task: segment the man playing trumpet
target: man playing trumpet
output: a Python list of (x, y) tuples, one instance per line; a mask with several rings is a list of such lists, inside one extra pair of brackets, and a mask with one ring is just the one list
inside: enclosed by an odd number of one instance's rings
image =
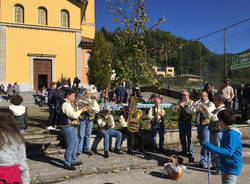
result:
[[(207, 114), (215, 110), (215, 106), (214, 103), (209, 101), (208, 97), (208, 93), (205, 91), (204, 90), (201, 94), (201, 103), (194, 108), (193, 112), (197, 112), (196, 120), (197, 122), (197, 124), (198, 138), (201, 145), (204, 142), (209, 142), (210, 138), (210, 132), (209, 128), (210, 120)], [(207, 161), (208, 157), (207, 152), (203, 146), (200, 153), (200, 159), (199, 166), (203, 168), (207, 168)]]
[[(97, 113), (100, 111), (99, 106), (96, 100), (91, 98), (91, 91), (88, 89), (87, 88), (84, 92), (84, 93), (80, 98), (78, 102), (79, 104), (80, 102), (79, 106), (81, 106), (81, 104), (87, 108), (87, 111), (83, 112), (79, 119), (80, 119), (79, 139), (78, 154), (79, 155), (83, 152), (89, 155), (92, 155), (92, 152), (90, 150), (90, 138), (92, 131), (93, 121), (95, 113)], [(84, 143), (85, 141), (85, 145)], [(83, 149), (84, 147), (84, 151)]]
[(193, 153), (192, 144), (192, 112), (191, 112), (187, 109), (190, 108), (193, 103), (194, 102), (190, 99), (190, 95), (188, 91), (184, 91), (182, 94), (182, 99), (179, 103), (179, 104), (175, 106), (175, 109), (178, 110), (178, 123), (179, 133), (179, 137), (182, 147), (181, 155), (186, 156), (186, 155), (190, 158), (192, 158), (192, 151)]
[(166, 114), (165, 110), (162, 108), (160, 108), (161, 99), (157, 98), (155, 102), (155, 107), (151, 108), (150, 109), (148, 114), (148, 118), (151, 120), (151, 124), (153, 140), (153, 152), (156, 152), (157, 148), (156, 144), (156, 140), (157, 132), (159, 132), (159, 152), (163, 152), (164, 135), (165, 131), (164, 123), (167, 117)]

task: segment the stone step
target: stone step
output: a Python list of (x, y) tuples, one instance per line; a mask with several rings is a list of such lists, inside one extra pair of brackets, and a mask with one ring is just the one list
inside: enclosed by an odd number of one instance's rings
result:
[(53, 149), (52, 148), (45, 150), (41, 151), (37, 151), (27, 152), (27, 156), (28, 158), (37, 157), (43, 156), (47, 155), (45, 156), (53, 155), (64, 154), (65, 150), (66, 149), (54, 148)]
[(26, 151), (29, 152), (40, 151), (44, 151), (48, 149), (53, 149), (60, 148), (59, 143), (60, 145), (60, 141), (55, 141), (51, 142), (42, 142), (30, 143), (26, 143)]
[(50, 142), (57, 141), (59, 136), (58, 135), (48, 134), (39, 134), (35, 135), (25, 135), (24, 137), (26, 142), (29, 143), (33, 143), (46, 142)]

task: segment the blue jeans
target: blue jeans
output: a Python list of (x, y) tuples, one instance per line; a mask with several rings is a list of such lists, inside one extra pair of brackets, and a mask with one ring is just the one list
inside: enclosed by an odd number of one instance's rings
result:
[(225, 173), (222, 173), (222, 184), (236, 184), (238, 176), (234, 175), (230, 175)]
[(192, 121), (191, 119), (189, 120), (183, 120), (178, 122), (179, 132), (179, 137), (182, 147), (182, 151), (186, 153), (187, 152), (191, 154), (192, 154), (193, 150), (192, 145)]
[(65, 164), (69, 166), (77, 162), (77, 157), (78, 141), (77, 128), (75, 127), (66, 127), (68, 128), (63, 128), (61, 131), (65, 139), (67, 147), (65, 151), (64, 157), (65, 161)]
[(156, 143), (157, 132), (159, 132), (159, 149), (163, 149), (164, 137), (165, 130), (164, 125), (165, 124), (161, 123), (159, 124), (153, 124), (151, 128), (152, 128), (153, 144), (153, 149), (156, 149), (157, 148)]
[[(217, 147), (220, 147), (220, 143), (222, 136), (222, 132), (218, 131), (216, 132), (210, 132), (210, 143)], [(214, 166), (218, 171), (220, 167), (219, 166), (219, 156), (213, 152), (212, 151), (211, 159), (212, 157), (211, 162), (212, 160), (212, 166)]]
[(112, 137), (116, 137), (115, 148), (116, 149), (118, 149), (119, 150), (121, 145), (122, 137), (122, 133), (118, 131), (111, 129), (103, 129), (99, 130), (99, 132), (100, 136), (104, 137), (104, 151), (109, 151), (109, 144), (110, 136)]
[[(210, 134), (209, 125), (198, 125), (197, 128), (198, 133), (198, 137), (200, 144), (204, 142), (209, 142), (210, 138)], [(207, 164), (207, 158), (208, 160), (207, 151), (204, 147), (201, 148), (200, 157), (200, 164), (205, 165)]]
[[(90, 138), (92, 131), (93, 121), (84, 120), (80, 120), (80, 125), (79, 136), (79, 140), (78, 153), (82, 153), (82, 151), (87, 152), (91, 151), (90, 150)], [(84, 151), (83, 149), (84, 146)]]

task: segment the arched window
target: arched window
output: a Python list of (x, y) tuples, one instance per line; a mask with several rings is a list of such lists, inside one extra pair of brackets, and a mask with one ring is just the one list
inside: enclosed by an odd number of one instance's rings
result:
[(22, 5), (18, 4), (16, 5), (15, 5), (14, 9), (15, 23), (24, 23), (24, 9)]
[(61, 13), (61, 27), (65, 28), (69, 28), (69, 15), (68, 11), (64, 10), (62, 10)]
[(43, 25), (47, 25), (47, 12), (46, 8), (42, 7), (39, 7), (38, 10), (38, 24)]

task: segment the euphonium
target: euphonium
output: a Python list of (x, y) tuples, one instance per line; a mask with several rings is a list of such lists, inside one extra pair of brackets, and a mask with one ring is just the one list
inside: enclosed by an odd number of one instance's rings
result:
[(143, 114), (141, 110), (138, 110), (136, 106), (138, 98), (133, 96), (131, 96), (130, 99), (130, 103), (128, 115), (128, 128), (127, 126), (128, 131), (133, 132), (131, 133), (135, 133), (139, 131), (141, 126), (141, 124), (142, 114)]

